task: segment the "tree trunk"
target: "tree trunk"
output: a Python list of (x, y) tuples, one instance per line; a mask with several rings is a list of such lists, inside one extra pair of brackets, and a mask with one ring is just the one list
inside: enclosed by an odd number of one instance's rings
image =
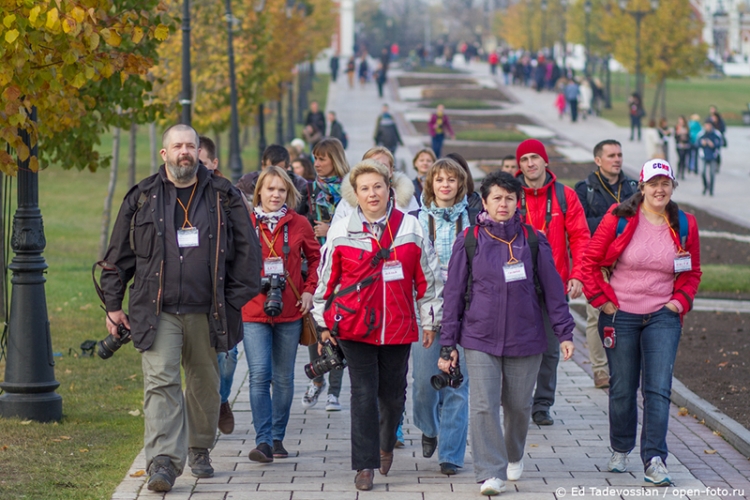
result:
[(657, 86), (652, 107), (651, 112), (649, 119), (649, 123), (656, 122), (656, 114), (660, 100), (661, 94), (664, 84), (664, 79), (662, 79)]
[(243, 149), (249, 145), (250, 141), (250, 128), (249, 126), (245, 126), (243, 130), (241, 145), (242, 149)]
[(220, 166), (222, 162), (221, 147), (221, 134), (219, 131), (215, 131), (214, 136), (214, 140), (216, 148), (216, 156), (219, 160), (219, 164)]
[(159, 148), (157, 147), (156, 124), (151, 122), (149, 125), (150, 151), (150, 158), (151, 162), (150, 173), (152, 175), (157, 173), (159, 165), (158, 160), (157, 152)]
[(132, 188), (136, 183), (136, 152), (137, 130), (137, 125), (134, 119), (131, 123), (130, 132), (129, 154), (128, 175), (128, 189)]
[[(6, 237), (5, 232), (5, 200), (4, 195), (6, 194), (4, 189), (5, 179), (4, 173), (0, 172), (0, 265), (5, 266), (6, 259), (5, 248)], [(7, 320), (6, 314), (7, 281), (6, 272), (0, 273), (0, 318), (3, 322)], [(7, 268), (3, 267), (4, 271)], [(0, 346), (0, 351), (3, 349)]]
[(662, 93), (661, 106), (661, 115), (662, 119), (667, 117), (666, 108), (666, 97), (667, 93), (666, 84), (666, 80), (664, 80), (663, 85)]
[(99, 259), (103, 259), (107, 249), (111, 215), (112, 203), (114, 195), (118, 172), (119, 163), (120, 129), (116, 128), (113, 134), (113, 156), (107, 193), (104, 203), (104, 207), (102, 221), (102, 227), (100, 237)]

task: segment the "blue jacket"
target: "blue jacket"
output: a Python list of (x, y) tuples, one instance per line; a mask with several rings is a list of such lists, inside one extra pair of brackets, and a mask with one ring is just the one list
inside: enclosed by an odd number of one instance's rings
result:
[[(464, 244), (465, 231), (457, 236), (449, 265), (447, 282), (443, 292), (444, 304), (440, 344), (446, 347), (459, 344), (465, 348), (477, 350), (496, 356), (521, 357), (539, 354), (546, 350), (547, 344), (541, 308), (534, 285), (531, 252), (518, 213), (506, 223), (496, 223), (483, 212), (478, 218), (477, 246), (473, 262), (471, 301), (469, 309), (465, 309), (465, 293), (468, 277), (468, 262)], [(569, 311), (562, 282), (555, 266), (550, 245), (543, 234), (538, 233), (538, 245), (537, 273), (554, 333), (560, 342), (571, 339), (575, 324)], [(508, 242), (516, 236), (512, 244), (514, 258), (524, 263), (526, 280), (505, 283), (503, 268), (510, 258), (508, 245), (490, 237), (486, 231)]]
[[(701, 156), (707, 161), (714, 161), (720, 154), (720, 150), (722, 143), (722, 139), (719, 133), (715, 131), (708, 133), (704, 131), (699, 133), (696, 139), (696, 143), (701, 151)], [(705, 139), (709, 144), (701, 144)]]

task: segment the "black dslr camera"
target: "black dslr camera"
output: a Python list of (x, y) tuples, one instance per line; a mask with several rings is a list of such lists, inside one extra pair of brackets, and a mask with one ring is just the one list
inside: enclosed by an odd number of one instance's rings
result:
[(286, 286), (286, 280), (284, 276), (279, 274), (274, 274), (270, 276), (262, 277), (261, 281), (262, 291), (267, 296), (263, 306), (265, 314), (271, 317), (279, 316), (282, 312), (283, 308), (282, 293)]
[[(455, 367), (451, 366), (450, 373), (440, 372), (439, 374), (432, 376), (430, 381), (432, 386), (435, 390), (439, 390), (445, 387), (450, 387), (455, 389), (459, 388), (462, 383), (464, 378), (460, 370), (458, 359)], [(443, 346), (441, 349), (440, 357), (445, 360), (452, 361), (451, 353), (455, 348)]]
[(125, 344), (129, 343), (131, 340), (131, 331), (128, 329), (121, 323), (117, 327), (120, 338), (117, 338), (111, 334), (99, 342), (98, 343), (97, 355), (102, 359), (108, 359)]
[(320, 357), (311, 363), (304, 366), (305, 372), (309, 379), (313, 379), (326, 373), (334, 369), (342, 370), (346, 367), (347, 363), (342, 351), (338, 345), (334, 345), (329, 339), (322, 343), (322, 353)]

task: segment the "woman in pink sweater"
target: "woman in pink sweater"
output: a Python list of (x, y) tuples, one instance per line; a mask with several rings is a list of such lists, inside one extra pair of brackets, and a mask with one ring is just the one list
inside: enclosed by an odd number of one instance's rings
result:
[(609, 413), (610, 425), (610, 442), (613, 453), (606, 469), (612, 472), (626, 472), (628, 463), (628, 455), (635, 446), (637, 427), (637, 393), (640, 381), (644, 400), (643, 421), (640, 452), (645, 472), (645, 480), (659, 486), (672, 484), (665, 464), (668, 453), (666, 439), (673, 368), (682, 328), (682, 318), (691, 308), (700, 280), (700, 247), (697, 224), (694, 217), (681, 211), (670, 198), (676, 185), (673, 168), (664, 160), (655, 159), (644, 164), (640, 176), (639, 191), (605, 215), (591, 240), (583, 259), (584, 291), (591, 305), (600, 309), (599, 330), (605, 347), (610, 369)]

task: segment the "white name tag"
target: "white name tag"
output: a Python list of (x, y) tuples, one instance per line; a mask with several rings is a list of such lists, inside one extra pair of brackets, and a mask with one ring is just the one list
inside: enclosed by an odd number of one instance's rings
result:
[(284, 275), (284, 264), (282, 258), (278, 257), (274, 258), (268, 258), (264, 260), (264, 270), (265, 276), (278, 275)]
[(524, 280), (526, 279), (526, 276), (524, 264), (521, 262), (510, 264), (506, 263), (503, 267), (503, 270), (506, 283)]
[(692, 270), (692, 263), (690, 253), (676, 255), (674, 262), (674, 269), (675, 273), (687, 272)]
[(178, 245), (180, 248), (195, 247), (199, 246), (199, 230), (196, 228), (191, 228), (187, 229), (178, 229), (177, 234)]
[(403, 269), (401, 264), (398, 260), (384, 263), (383, 270), (383, 280), (386, 282), (395, 281), (404, 279)]

